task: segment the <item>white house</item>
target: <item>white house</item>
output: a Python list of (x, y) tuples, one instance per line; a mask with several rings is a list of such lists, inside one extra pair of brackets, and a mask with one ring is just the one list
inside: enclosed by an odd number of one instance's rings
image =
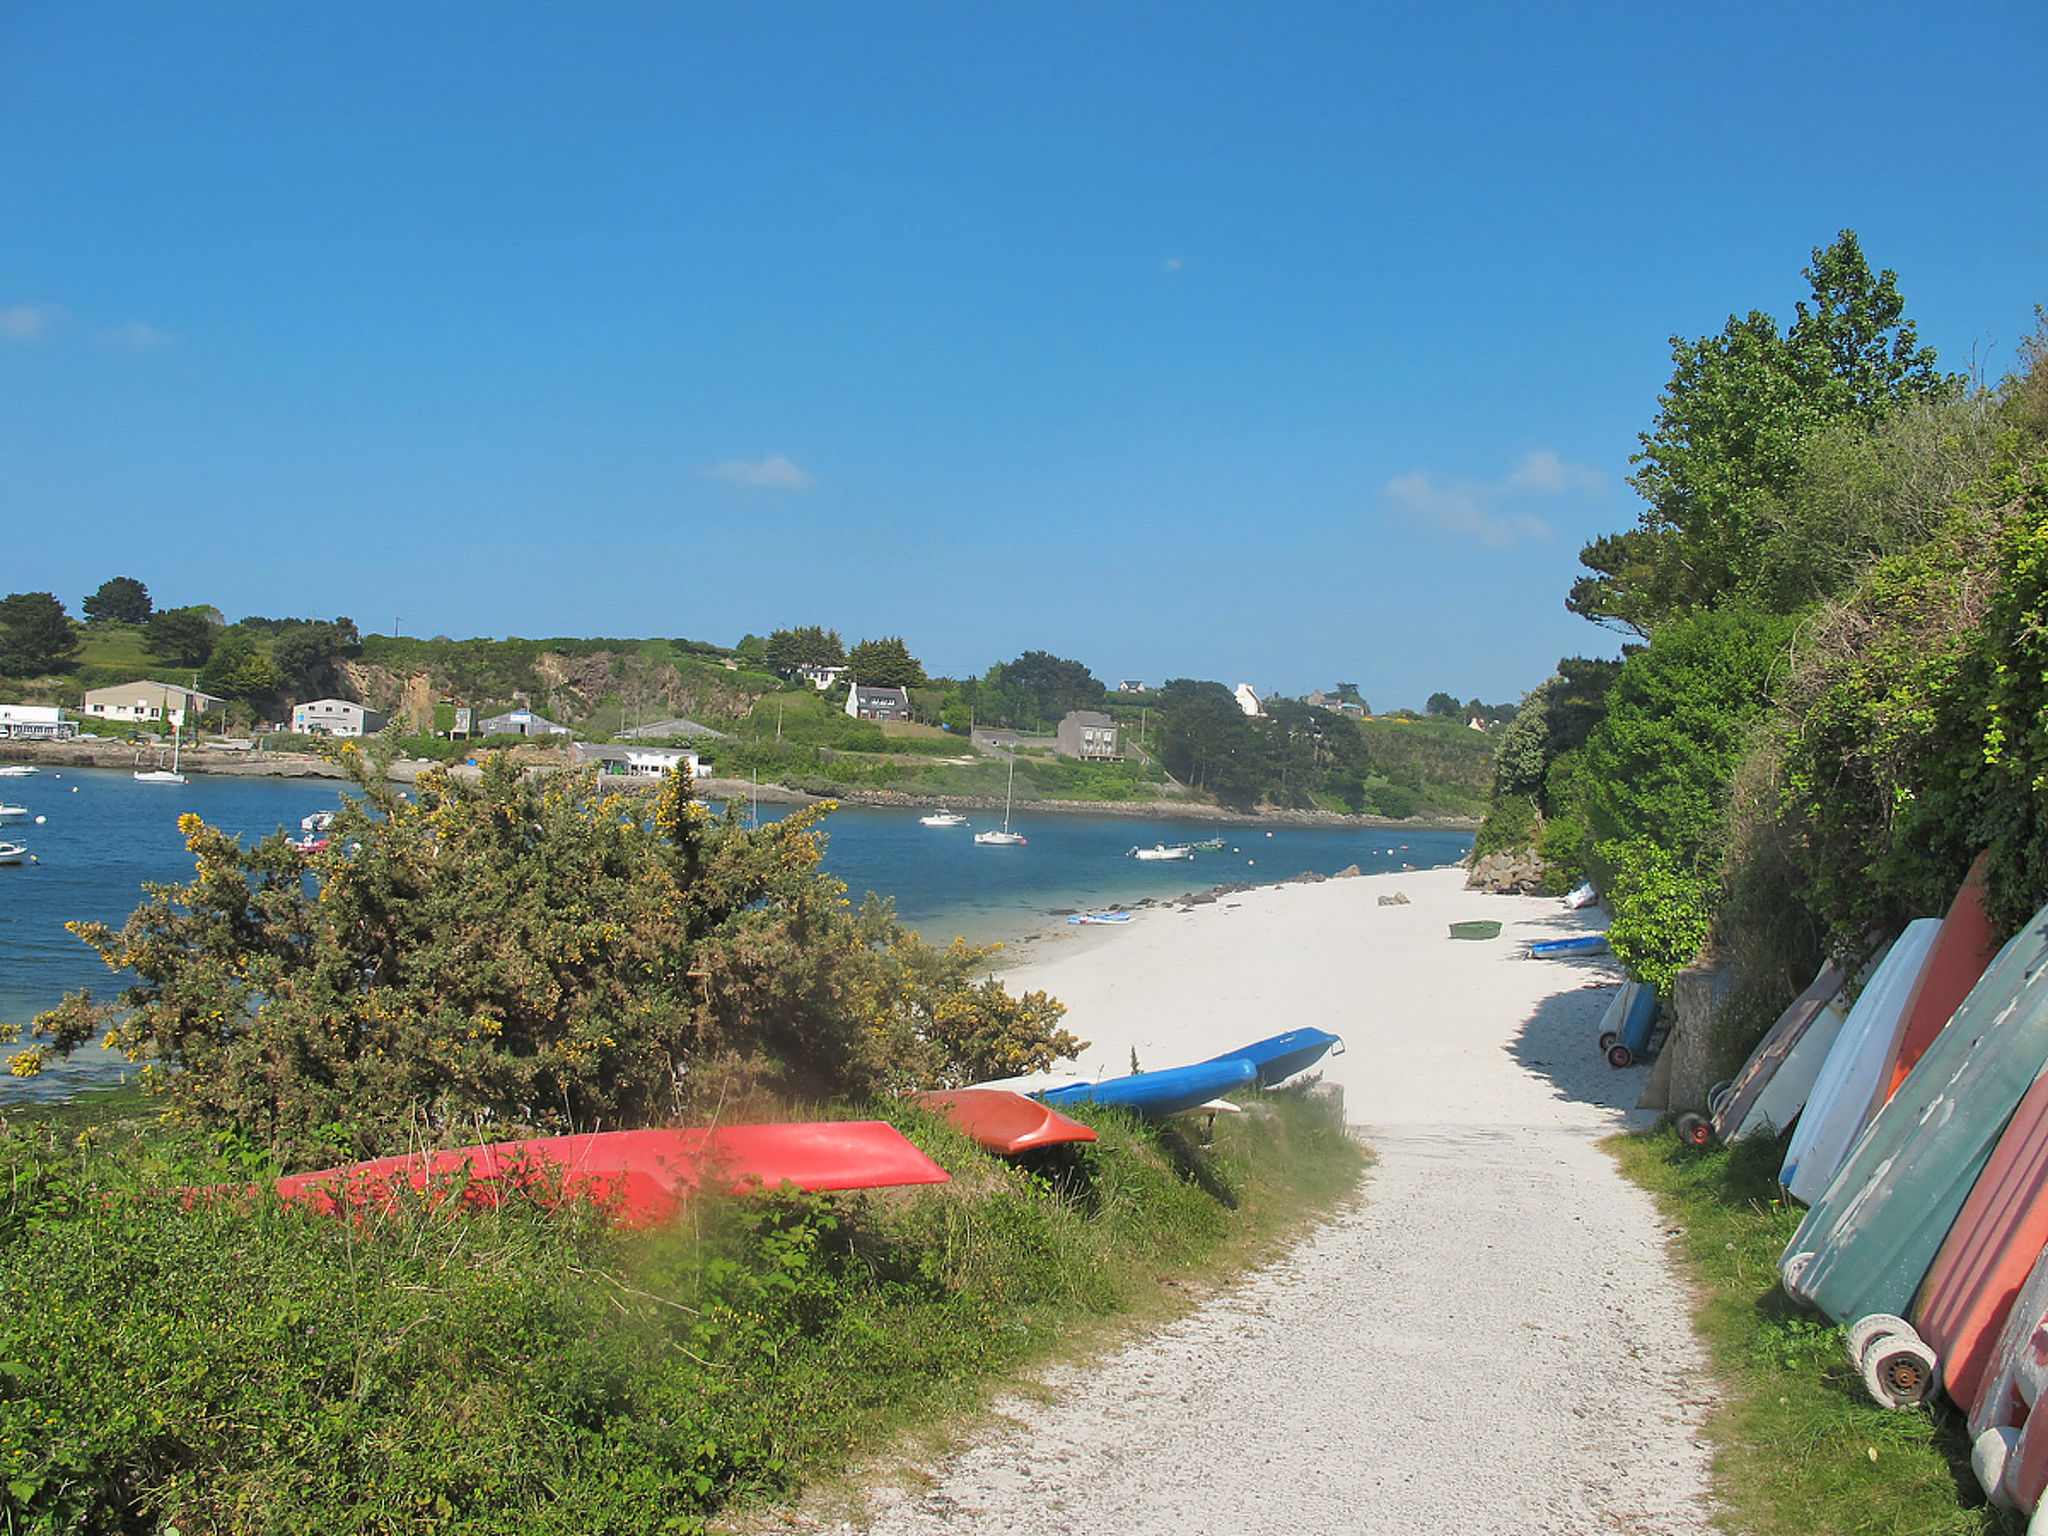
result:
[(355, 702), (330, 698), (295, 705), (292, 714), (292, 729), (295, 733), (344, 737), (358, 737), (374, 734), (384, 729), (388, 722), (388, 715)]
[(578, 764), (599, 764), (601, 776), (647, 779), (659, 778), (680, 767), (694, 778), (701, 776), (701, 759), (696, 752), (684, 748), (653, 746), (599, 745), (579, 742), (574, 745)]
[(0, 705), (0, 738), (16, 739), (59, 740), (75, 737), (79, 730), (77, 723), (64, 719), (59, 706), (17, 705)]
[(227, 701), (195, 689), (146, 679), (90, 690), (84, 696), (81, 711), (90, 721), (129, 723), (169, 721), (182, 730), (189, 715), (203, 716), (224, 711)]
[(820, 692), (830, 691), (846, 674), (849, 669), (844, 665), (833, 665), (806, 663), (794, 667), (795, 675), (809, 682)]
[(1237, 704), (1247, 717), (1258, 717), (1264, 714), (1263, 706), (1259, 697), (1248, 683), (1241, 683), (1236, 686), (1234, 693)]

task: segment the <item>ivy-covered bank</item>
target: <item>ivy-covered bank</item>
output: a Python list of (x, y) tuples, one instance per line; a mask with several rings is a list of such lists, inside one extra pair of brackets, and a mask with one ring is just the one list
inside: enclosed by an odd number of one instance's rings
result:
[(1730, 321), (1720, 335), (1674, 343), (1674, 368), (1632, 481), (1645, 501), (1636, 526), (1588, 545), (1568, 606), (1625, 636), (1620, 660), (1566, 659), (1503, 733), (1478, 851), (1534, 847), (1558, 891), (1590, 878), (1610, 909), (1612, 947), (1631, 973), (1667, 991), (1676, 972), (1706, 956), (1734, 967), (1728, 1048), (1744, 1048), (1830, 953), (1944, 908), (1979, 850), (1991, 849), (1992, 911), (2007, 930), (2048, 900), (2048, 641), (2048, 331), (2035, 331), (2013, 375), (1987, 388), (1940, 370), (1905, 315), (1895, 276), (1869, 268), (1852, 233), (1813, 253), (1808, 294), (1785, 329), (1760, 311)]

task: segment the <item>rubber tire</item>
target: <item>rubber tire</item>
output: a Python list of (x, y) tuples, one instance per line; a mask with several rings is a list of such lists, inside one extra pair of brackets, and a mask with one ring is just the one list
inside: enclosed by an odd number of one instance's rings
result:
[(1735, 1080), (1729, 1079), (1714, 1085), (1709, 1091), (1706, 1097), (1706, 1109), (1709, 1117), (1718, 1116), (1728, 1094), (1732, 1092)]
[(1918, 1333), (1907, 1320), (1897, 1314), (1867, 1314), (1856, 1319), (1846, 1327), (1844, 1340), (1850, 1363), (1859, 1368), (1871, 1344), (1883, 1335), (1896, 1335), (1918, 1340)]
[(2005, 1472), (2018, 1446), (2020, 1432), (2011, 1426), (1993, 1426), (1978, 1436), (1972, 1444), (1970, 1460), (1972, 1468), (1989, 1502), (2000, 1508), (2011, 1509), (2017, 1507), (2004, 1487)]
[(1617, 1042), (1607, 1048), (1606, 1058), (1610, 1066), (1618, 1069), (1629, 1067), (1635, 1060), (1633, 1053), (1626, 1045)]
[(1886, 1408), (1906, 1409), (1920, 1406), (1934, 1394), (1938, 1380), (1938, 1362), (1933, 1352), (1921, 1339), (1894, 1334), (1880, 1335), (1866, 1351), (1861, 1364), (1862, 1381), (1874, 1400)]
[(1610, 1050), (1619, 1040), (1618, 1031), (1603, 1031), (1598, 1037), (1598, 1048), (1603, 1054)]
[(1680, 1115), (1676, 1123), (1677, 1136), (1682, 1144), (1695, 1147), (1705, 1147), (1711, 1144), (1713, 1137), (1712, 1124), (1704, 1117), (1694, 1112)]

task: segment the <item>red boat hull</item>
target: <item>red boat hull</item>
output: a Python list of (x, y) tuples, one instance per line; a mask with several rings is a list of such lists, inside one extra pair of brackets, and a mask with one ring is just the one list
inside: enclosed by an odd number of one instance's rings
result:
[(399, 1187), (418, 1189), (467, 1174), (460, 1198), (470, 1205), (495, 1206), (509, 1189), (536, 1189), (606, 1205), (619, 1227), (654, 1227), (671, 1220), (690, 1195), (706, 1188), (736, 1194), (788, 1184), (809, 1193), (945, 1182), (950, 1176), (885, 1121), (843, 1121), (612, 1132), (493, 1144), (389, 1158), (280, 1179), (277, 1194), (326, 1212), (392, 1204)]
[(985, 1088), (967, 1088), (915, 1094), (916, 1101), (942, 1115), (988, 1150), (1005, 1156), (1049, 1145), (1092, 1142), (1098, 1138), (1095, 1130), (1030, 1097), (1006, 1090)]

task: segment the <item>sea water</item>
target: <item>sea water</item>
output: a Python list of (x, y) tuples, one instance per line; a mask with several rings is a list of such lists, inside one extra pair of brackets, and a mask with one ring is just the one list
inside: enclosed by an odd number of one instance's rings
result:
[[(870, 891), (891, 898), (899, 918), (929, 942), (943, 945), (957, 936), (979, 943), (1015, 938), (1076, 913), (1206, 890), (1222, 884), (1273, 881), (1304, 873), (1330, 875), (1353, 866), (1370, 874), (1451, 864), (1470, 851), (1469, 833), (1365, 826), (1267, 828), (1184, 819), (1041, 811), (1025, 806), (1012, 813), (1011, 828), (1028, 838), (1022, 847), (976, 844), (973, 833), (1001, 825), (1000, 812), (977, 812), (967, 827), (925, 828), (915, 810), (844, 807), (824, 818), (825, 866), (857, 901)], [(120, 925), (144, 897), (144, 885), (189, 881), (194, 864), (176, 824), (186, 811), (249, 841), (282, 828), (296, 835), (302, 817), (338, 806), (347, 787), (336, 780), (193, 775), (188, 785), (140, 784), (126, 771), (45, 768), (33, 777), (0, 780), (0, 800), (27, 807), (31, 819), (0, 826), (0, 839), (26, 844), (37, 863), (0, 869), (0, 1019), (22, 1025), (82, 987), (111, 1002), (129, 977), (114, 974), (64, 924), (75, 919)], [(0, 1103), (50, 1097), (119, 1079), (129, 1069), (122, 1057), (94, 1046), (28, 1080), (0, 1074)], [(1140, 861), (1130, 851), (1217, 837), (1224, 847), (1177, 860)], [(760, 817), (787, 814), (788, 808), (762, 805)]]

